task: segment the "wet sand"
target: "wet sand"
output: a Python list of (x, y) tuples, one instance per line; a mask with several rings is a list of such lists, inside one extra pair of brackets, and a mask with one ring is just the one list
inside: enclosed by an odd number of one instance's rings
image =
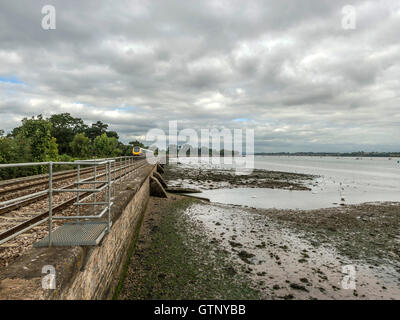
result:
[[(353, 245), (355, 250), (364, 243), (357, 243), (360, 229), (354, 228), (346, 233), (350, 243), (337, 241), (337, 237), (331, 235), (328, 229), (338, 227), (336, 223), (329, 223), (330, 219), (322, 223), (327, 232), (323, 233), (322, 228), (311, 231), (298, 222), (302, 220), (312, 219), (316, 212), (298, 212), (282, 210), (257, 210), (223, 205), (202, 203), (193, 205), (185, 212), (210, 239), (230, 253), (230, 258), (235, 269), (242, 273), (247, 274), (264, 299), (400, 299), (400, 256), (394, 245), (392, 252), (374, 243), (370, 243), (369, 248), (357, 256), (349, 254)], [(347, 265), (355, 266), (355, 290), (343, 288), (342, 281), (346, 274), (342, 273), (342, 268)], [(358, 215), (362, 208), (349, 206), (346, 210), (348, 215)], [(383, 250), (387, 257), (380, 257), (378, 253)], [(331, 210), (327, 210), (323, 215), (332, 214)], [(296, 216), (301, 216), (301, 220), (297, 221)], [(400, 209), (397, 204), (396, 211)]]
[[(259, 209), (243, 206), (201, 202), (193, 205), (186, 209), (185, 214), (195, 223), (197, 230), (208, 238), (210, 242), (226, 251), (234, 269), (241, 274), (248, 276), (253, 286), (258, 290), (264, 299), (400, 299), (400, 202), (368, 203), (356, 205), (337, 204), (337, 207), (309, 210)], [(166, 173), (169, 184), (205, 190), (226, 188), (278, 188), (282, 190), (308, 190), (317, 183), (316, 176), (263, 170), (256, 170), (249, 176), (238, 176), (227, 170), (222, 170), (169, 166)], [(348, 274), (343, 273), (346, 266), (355, 270), (355, 289), (346, 289), (347, 282), (343, 282)]]

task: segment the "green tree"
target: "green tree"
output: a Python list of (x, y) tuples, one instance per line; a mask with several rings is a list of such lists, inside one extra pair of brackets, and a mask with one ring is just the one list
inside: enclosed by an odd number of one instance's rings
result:
[(132, 147), (138, 146), (142, 148), (145, 148), (145, 145), (137, 140), (129, 142), (129, 145)]
[(32, 161), (36, 162), (49, 161), (56, 161), (58, 157), (58, 146), (55, 138), (53, 138), (51, 134), (52, 126), (51, 122), (45, 120), (40, 114), (37, 118), (33, 117), (30, 119), (24, 118), (22, 121), (22, 126), (19, 127), (17, 131), (18, 132), (16, 138), (23, 139), (27, 141), (30, 141), (30, 145)]
[[(0, 137), (0, 163), (15, 163), (30, 162), (32, 161), (31, 150), (31, 144), (30, 140), (19, 136), (15, 138), (10, 136), (8, 137)], [(25, 167), (21, 167), (17, 168), (8, 168), (0, 170), (0, 179), (7, 179), (14, 178), (20, 176), (24, 176), (32, 174), (37, 172), (37, 168)]]
[(10, 138), (5, 138), (3, 137), (4, 131), (2, 130), (0, 130), (0, 163), (5, 163), (6, 161), (7, 150), (7, 146), (6, 141)]
[(118, 140), (119, 140), (119, 136), (117, 132), (113, 131), (107, 131), (106, 133), (108, 137), (114, 137)]
[(121, 142), (118, 142), (118, 149), (121, 150), (121, 155), (127, 156), (132, 155), (132, 147), (130, 145), (126, 145)]
[(92, 126), (87, 128), (85, 131), (85, 135), (93, 141), (96, 137), (100, 136), (107, 131), (108, 127), (108, 125), (100, 121), (95, 122), (97, 123), (92, 124)]
[(90, 138), (86, 137), (84, 133), (78, 133), (70, 144), (71, 151), (73, 156), (83, 159), (90, 157), (91, 152)]
[(98, 157), (113, 157), (117, 156), (121, 154), (121, 150), (119, 149), (118, 148), (118, 140), (113, 137), (109, 138), (105, 132), (101, 135), (96, 137), (94, 141), (94, 154)]
[(5, 157), (4, 159), (5, 154), (3, 153), (5, 153), (3, 144), (3, 140), (5, 140), (5, 138), (3, 138), (4, 132), (4, 130), (0, 129), (0, 163), (4, 163), (5, 161)]
[(32, 158), (30, 150), (30, 140), (19, 136), (15, 138), (9, 137), (0, 137), (0, 158), (3, 160), (0, 162), (6, 163), (27, 162), (31, 162)]
[(67, 153), (68, 155), (71, 151), (70, 144), (77, 133), (81, 133), (85, 131), (88, 127), (83, 121), (82, 119), (73, 117), (68, 113), (62, 113), (53, 115), (48, 119), (52, 124), (51, 135), (57, 139), (57, 143), (59, 147), (59, 152), (62, 154)]

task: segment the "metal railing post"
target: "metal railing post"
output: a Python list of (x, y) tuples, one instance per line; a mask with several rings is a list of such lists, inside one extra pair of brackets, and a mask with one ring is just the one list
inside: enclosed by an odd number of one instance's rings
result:
[[(94, 168), (94, 189), (97, 189), (97, 183), (96, 185), (97, 177), (97, 165), (95, 165)], [(93, 193), (93, 199), (94, 206), (93, 208), (95, 212), (97, 206), (95, 204), (97, 200), (97, 194), (95, 193)]]
[[(108, 184), (109, 176), (109, 164), (110, 164), (108, 160), (107, 159), (107, 163), (105, 167), (105, 178), (106, 178), (105, 180)], [(109, 190), (108, 186), (109, 187), (108, 185), (107, 187), (107, 191), (106, 189), (107, 193)], [(108, 196), (108, 195), (106, 192), (106, 200)]]
[(122, 156), (120, 159), (120, 173), (119, 182), (120, 192), (122, 189)]
[(115, 184), (116, 180), (116, 163), (114, 160), (114, 166), (113, 173), (114, 171), (113, 180), (113, 195), (115, 198), (116, 194), (116, 188)]
[[(79, 190), (80, 188), (80, 164), (78, 164), (77, 173), (77, 183), (78, 181), (77, 188)], [(78, 205), (76, 208), (76, 212), (79, 217), (80, 214), (80, 210)], [(79, 192), (78, 190), (77, 193), (77, 202), (78, 204), (80, 199)]]
[(125, 166), (125, 170), (124, 181), (126, 181), (127, 176), (126, 178), (127, 172), (127, 159), (125, 156), (125, 162), (124, 160)]
[(129, 174), (130, 164), (129, 159), (127, 156), (127, 169), (126, 176), (127, 180), (129, 178)]
[(52, 218), (53, 192), (52, 180), (53, 176), (53, 162), (50, 162), (49, 165), (49, 237), (48, 235), (49, 243), (48, 241), (49, 248), (52, 244)]
[(111, 188), (111, 176), (110, 178), (111, 170), (111, 161), (109, 161), (108, 164), (108, 176), (107, 180), (108, 184), (107, 190), (108, 214), (108, 228), (107, 226), (108, 232), (110, 231), (111, 223), (111, 199), (110, 194)]

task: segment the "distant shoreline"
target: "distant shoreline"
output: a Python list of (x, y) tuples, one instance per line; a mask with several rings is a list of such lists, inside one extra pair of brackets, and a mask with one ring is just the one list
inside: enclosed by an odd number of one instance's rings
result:
[(400, 152), (388, 153), (383, 153), (385, 152), (379, 153), (377, 152), (367, 153), (318, 153), (306, 152), (288, 153), (283, 152), (281, 153), (254, 153), (255, 156), (316, 156), (320, 157), (324, 156), (341, 157), (357, 157), (362, 158), (360, 157), (367, 158), (375, 157), (390, 158), (396, 158), (400, 157)]

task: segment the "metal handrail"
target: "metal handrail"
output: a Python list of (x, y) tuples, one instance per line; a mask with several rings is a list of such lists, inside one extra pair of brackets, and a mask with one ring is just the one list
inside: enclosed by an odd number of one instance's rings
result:
[[(4, 164), (0, 164), (0, 168), (20, 167), (34, 166), (38, 166), (49, 165), (50, 162), (35, 162), (31, 163), (18, 163)], [(70, 162), (69, 164), (71, 164)]]
[[(0, 202), (0, 209), (10, 204), (13, 204), (20, 201), (32, 198), (49, 193), (49, 189), (47, 189), (42, 191), (41, 191), (27, 195), (11, 199), (6, 201)], [(96, 181), (90, 181), (91, 177), (79, 181), (82, 183), (92, 184), (99, 183)], [(54, 164), (58, 165), (60, 163), (58, 162), (54, 162)], [(95, 180), (96, 178), (96, 173), (94, 176)]]
[[(78, 220), (87, 219), (102, 219), (107, 212), (107, 231), (110, 231), (111, 225), (111, 208), (113, 205), (111, 194), (111, 188), (114, 184), (114, 195), (115, 193), (115, 184), (116, 180), (120, 180), (120, 189), (121, 187), (121, 182), (127, 179), (128, 168), (133, 162), (133, 156), (124, 156), (120, 157), (101, 159), (77, 160), (72, 162), (42, 162), (28, 163), (0, 164), (0, 168), (36, 166), (48, 166), (49, 178), (49, 188), (45, 190), (6, 201), (0, 202), (0, 208), (24, 200), (47, 194), (49, 195), (49, 204), (48, 217), (39, 221), (20, 231), (0, 241), (0, 244), (12, 239), (21, 234), (47, 221), (49, 222), (48, 246), (52, 246), (52, 236), (53, 220), (69, 220), (74, 219)], [(58, 193), (60, 192), (76, 192), (77, 196), (77, 200), (74, 204), (77, 214), (74, 216), (53, 216), (53, 193)], [(75, 189), (58, 188), (53, 188), (53, 168), (57, 165), (70, 165), (77, 166), (77, 179), (74, 183), (78, 187)], [(92, 205), (94, 209), (98, 206), (106, 206), (98, 215), (83, 216), (79, 215), (79, 206)], [(94, 177), (90, 177), (85, 179), (80, 179), (80, 166), (94, 166)], [(96, 180), (97, 177), (96, 170), (98, 166), (105, 166), (106, 171), (105, 173), (106, 179)], [(97, 201), (96, 195), (106, 188), (105, 201)], [(83, 189), (79, 187), (85, 184), (91, 184), (95, 187), (92, 189)], [(92, 193), (82, 199), (78, 199), (81, 193)], [(94, 198), (93, 202), (84, 201), (91, 196)], [(117, 159), (121, 167), (116, 168)], [(103, 186), (98, 187), (96, 186), (103, 183)], [(114, 170), (111, 169), (114, 162)], [(124, 169), (125, 175), (121, 175)], [(115, 175), (112, 177), (112, 172)]]
[[(51, 181), (52, 177), (52, 171), (53, 163), (49, 163), (49, 170), (50, 174), (49, 181), (49, 209), (52, 204), (52, 196), (54, 192), (76, 192), (77, 196), (76, 207), (76, 216), (61, 216), (53, 217), (51, 209), (49, 212), (49, 237), (48, 235), (49, 243), (48, 241), (49, 248), (52, 244), (52, 240), (51, 236), (52, 232), (52, 220), (66, 220), (97, 219), (101, 219), (107, 211), (107, 232), (109, 232), (111, 227), (111, 209), (112, 205), (110, 191), (111, 193), (111, 186), (114, 181), (111, 181), (111, 164), (116, 160), (104, 160), (88, 160), (74, 161), (73, 163), (78, 165), (77, 176), (78, 180), (74, 183), (79, 187), (76, 189), (53, 189)], [(80, 178), (80, 165), (92, 165), (97, 166), (102, 165), (106, 165), (106, 172), (107, 182), (101, 188), (96, 188), (96, 183), (94, 183), (94, 189), (83, 189), (79, 188), (81, 183)], [(85, 193), (90, 192), (94, 194), (100, 192), (105, 189), (107, 189), (106, 194), (106, 203), (107, 207), (101, 211), (99, 215), (83, 216), (79, 215), (79, 210), (80, 206), (87, 205), (94, 205), (92, 206), (101, 205), (96, 200), (89, 204), (85, 202), (80, 202), (79, 197), (80, 193)]]

